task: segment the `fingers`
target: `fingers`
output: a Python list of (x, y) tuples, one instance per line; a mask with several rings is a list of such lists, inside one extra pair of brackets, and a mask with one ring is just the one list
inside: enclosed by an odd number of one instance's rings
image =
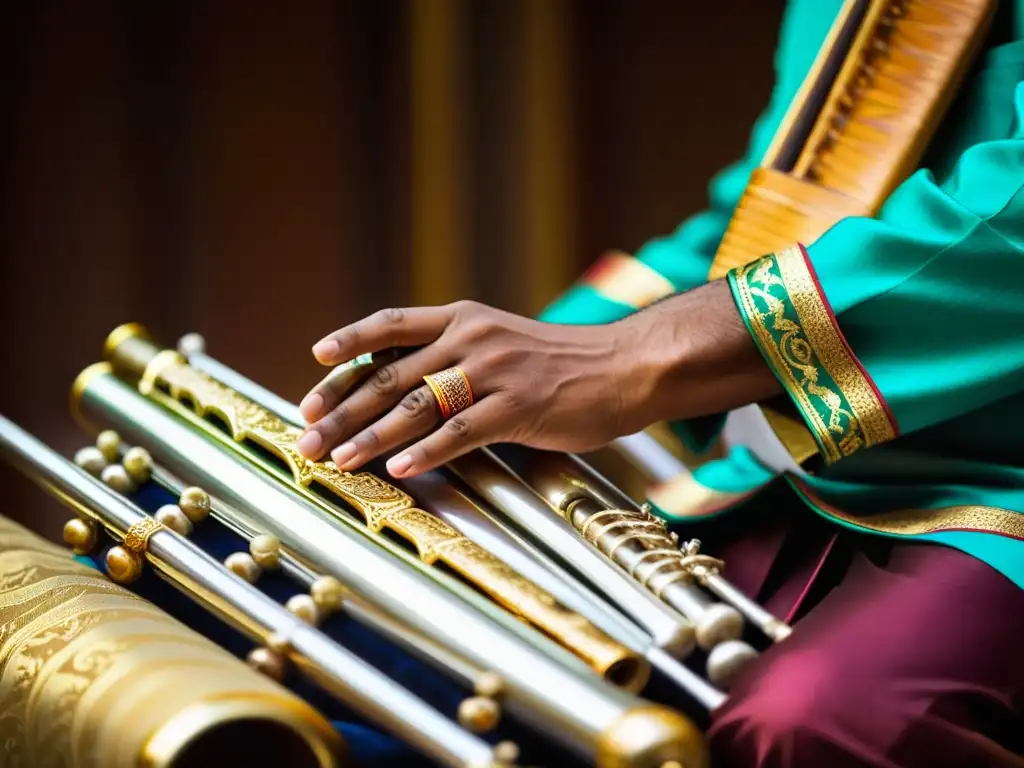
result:
[(365, 353), (377, 352), (392, 347), (408, 347), (428, 344), (436, 340), (444, 331), (454, 312), (450, 306), (443, 307), (395, 308), (382, 310), (362, 320), (338, 330), (316, 343), (313, 348), (314, 357), (323, 365), (336, 365)]
[(333, 409), (363, 381), (378, 368), (401, 359), (404, 350), (390, 349), (370, 356), (366, 355), (356, 358), (334, 368), (305, 396), (299, 406), (300, 412), (307, 424), (311, 424), (324, 416)]
[(510, 412), (503, 397), (499, 395), (491, 395), (444, 422), (442, 426), (424, 439), (389, 460), (386, 467), (393, 477), (412, 476), (435, 468), (481, 446), (502, 441), (506, 434)]
[[(396, 405), (404, 395), (421, 384), (423, 376), (445, 368), (453, 361), (448, 357), (451, 353), (432, 344), (398, 361), (376, 369), (357, 390), (321, 418), (310, 425), (296, 444), (299, 451), (308, 458), (318, 458), (367, 425), (376, 417)], [(406, 439), (417, 437), (420, 433), (411, 433)]]
[(395, 408), (374, 424), (332, 451), (331, 457), (342, 470), (353, 470), (381, 454), (427, 433), (441, 422), (441, 414), (436, 400), (428, 386), (424, 385), (404, 397)]

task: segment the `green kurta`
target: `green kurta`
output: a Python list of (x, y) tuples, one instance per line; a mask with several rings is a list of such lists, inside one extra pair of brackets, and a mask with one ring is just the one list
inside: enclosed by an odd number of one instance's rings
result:
[[(814, 475), (785, 477), (799, 495), (817, 511), (851, 528), (942, 543), (979, 557), (1024, 587), (1024, 434), (1014, 426), (1024, 426), (1024, 0), (1003, 3), (990, 42), (963, 87), (962, 97), (944, 121), (921, 168), (897, 189), (876, 218), (846, 218), (811, 245), (769, 255), (728, 275), (735, 300), (754, 339), (817, 440), (826, 467)], [(838, 13), (842, 0), (790, 0), (776, 57), (777, 85), (768, 108), (756, 124), (745, 159), (718, 174), (710, 185), (710, 208), (686, 220), (673, 235), (647, 243), (628, 265), (639, 286), (668, 282), (676, 292), (705, 283), (713, 255), (753, 169), (758, 165)], [(677, 508), (661, 508), (669, 516), (690, 517), (719, 512), (744, 500), (778, 477), (742, 447), (697, 469)], [(560, 323), (606, 323), (622, 318), (645, 302), (604, 281), (599, 271), (569, 291), (541, 316)], [(808, 300), (830, 313), (840, 346), (826, 348), (808, 325)], [(673, 426), (698, 449), (716, 436), (722, 417)], [(850, 386), (848, 366), (856, 366), (857, 387)]]

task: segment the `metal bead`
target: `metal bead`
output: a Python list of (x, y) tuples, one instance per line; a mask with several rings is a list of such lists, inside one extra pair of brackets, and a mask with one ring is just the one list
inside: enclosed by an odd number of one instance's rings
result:
[(286, 608), (300, 619), (305, 622), (312, 625), (316, 625), (319, 619), (319, 612), (316, 604), (311, 596), (307, 594), (298, 594), (291, 597), (286, 604)]
[(269, 650), (282, 655), (286, 655), (292, 648), (292, 643), (290, 638), (286, 635), (282, 633), (274, 633), (266, 640), (266, 646)]
[(344, 587), (338, 579), (330, 575), (318, 577), (311, 585), (310, 594), (318, 609), (325, 614), (341, 610), (346, 592)]
[(63, 535), (64, 540), (73, 550), (77, 555), (85, 555), (95, 550), (98, 538), (96, 525), (76, 517), (69, 520), (64, 526)]
[(514, 766), (518, 762), (520, 755), (520, 749), (516, 743), (509, 741), (501, 741), (494, 746), (492, 754), (495, 761), (498, 765)]
[(93, 476), (98, 478), (107, 465), (107, 461), (100, 450), (94, 446), (88, 446), (82, 448), (75, 453), (74, 460), (75, 464)]
[(112, 580), (119, 584), (128, 584), (139, 578), (142, 572), (142, 558), (136, 553), (121, 546), (116, 546), (107, 551), (105, 562), (107, 574)]
[(178, 346), (178, 351), (187, 358), (196, 354), (202, 354), (205, 349), (205, 341), (203, 336), (197, 333), (189, 333), (179, 339)]
[(246, 661), (249, 666), (271, 679), (281, 683), (284, 679), (288, 668), (285, 658), (280, 654), (266, 648), (260, 647), (252, 650), (247, 656)]
[(504, 691), (505, 686), (504, 681), (501, 676), (493, 672), (488, 671), (481, 674), (474, 684), (474, 690), (477, 695), (490, 698), (495, 698), (501, 695)]
[(101, 476), (101, 480), (109, 487), (113, 490), (121, 494), (129, 494), (133, 489), (132, 482), (125, 468), (119, 464), (112, 464), (103, 469)]
[(727, 690), (735, 678), (746, 665), (758, 657), (757, 651), (743, 641), (735, 640), (729, 640), (718, 645), (708, 654), (707, 663), (707, 672), (709, 681), (717, 687)]
[(139, 485), (143, 485), (149, 481), (151, 476), (153, 461), (151, 456), (147, 450), (141, 447), (136, 446), (129, 449), (123, 457), (122, 464), (133, 482)]
[(174, 504), (167, 504), (160, 507), (154, 515), (155, 519), (170, 529), (183, 536), (188, 536), (192, 530), (192, 524), (190, 520), (178, 506)]
[(233, 573), (242, 579), (249, 583), (255, 583), (261, 574), (261, 569), (249, 553), (245, 552), (237, 552), (228, 556), (225, 560), (225, 566)]
[(198, 523), (205, 519), (210, 514), (211, 508), (211, 500), (209, 494), (201, 488), (195, 487), (188, 487), (183, 490), (180, 496), (178, 504), (182, 510), (192, 523)]
[(97, 436), (96, 445), (108, 462), (114, 462), (118, 461), (120, 453), (121, 438), (117, 432), (113, 430), (104, 430)]
[(736, 639), (741, 636), (744, 625), (743, 617), (733, 606), (722, 603), (714, 602), (707, 607), (694, 622), (697, 642), (700, 647), (709, 651), (720, 643)]
[(262, 534), (253, 538), (250, 543), (250, 551), (257, 564), (262, 568), (267, 569), (273, 569), (279, 567), (279, 555), (281, 544), (277, 537), (269, 534)]
[(501, 709), (499, 704), (492, 699), (480, 696), (473, 696), (462, 701), (459, 706), (457, 714), (458, 722), (469, 731), (475, 733), (485, 733), (494, 729), (497, 725), (501, 716)]

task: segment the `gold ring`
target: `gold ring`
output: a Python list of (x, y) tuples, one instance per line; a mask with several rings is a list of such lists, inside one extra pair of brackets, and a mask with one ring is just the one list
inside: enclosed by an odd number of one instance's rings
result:
[(432, 392), (439, 406), (443, 419), (447, 419), (471, 406), (473, 402), (473, 392), (468, 378), (462, 369), (457, 367), (452, 367), (431, 375), (423, 376), (424, 380)]
[(154, 534), (162, 530), (165, 530), (165, 526), (154, 518), (147, 516), (131, 526), (127, 532), (124, 541), (124, 545), (129, 549), (141, 555), (147, 551), (149, 538)]

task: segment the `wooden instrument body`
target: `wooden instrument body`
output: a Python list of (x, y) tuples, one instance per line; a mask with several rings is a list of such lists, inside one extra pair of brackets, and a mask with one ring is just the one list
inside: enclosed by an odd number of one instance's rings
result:
[(915, 170), (983, 39), (996, 6), (995, 0), (848, 0), (760, 166), (752, 175), (714, 259), (709, 278), (720, 278), (733, 268), (797, 242), (810, 244), (844, 217), (875, 215), (899, 184)]

